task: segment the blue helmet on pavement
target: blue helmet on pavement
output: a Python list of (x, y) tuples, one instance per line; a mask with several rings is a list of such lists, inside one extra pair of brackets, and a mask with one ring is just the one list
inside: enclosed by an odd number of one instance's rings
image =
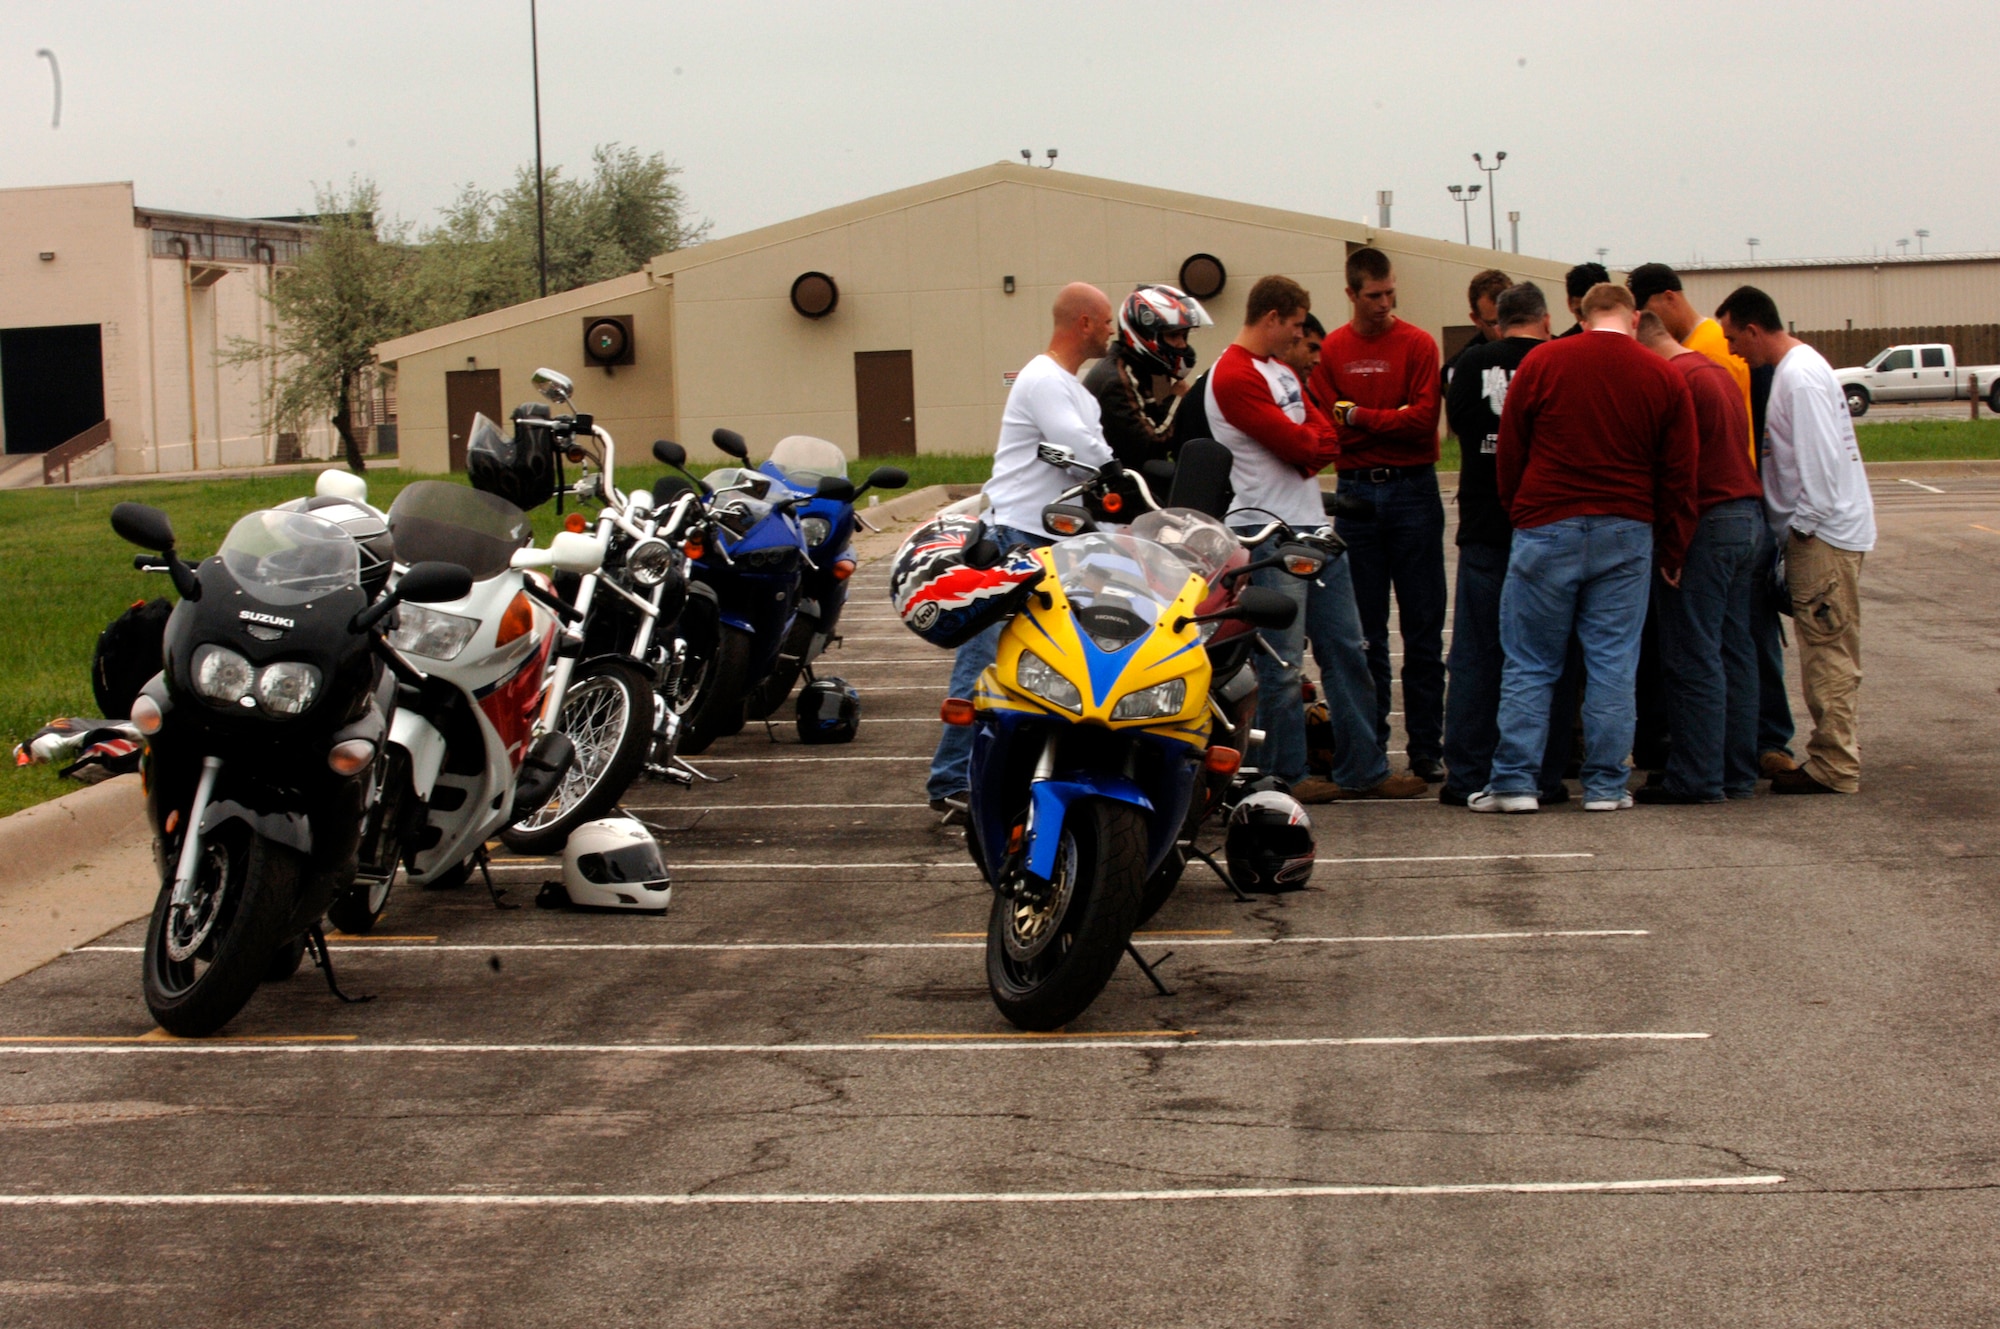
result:
[(796, 705), (798, 734), (802, 743), (812, 745), (850, 742), (856, 735), (860, 717), (860, 697), (857, 690), (838, 677), (813, 680), (800, 690)]

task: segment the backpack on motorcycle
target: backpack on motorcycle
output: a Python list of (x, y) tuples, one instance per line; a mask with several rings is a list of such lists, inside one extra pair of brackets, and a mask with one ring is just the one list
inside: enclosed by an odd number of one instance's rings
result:
[(1273, 894), (1305, 889), (1314, 869), (1315, 843), (1308, 815), (1303, 807), (1288, 794), (1268, 788), (1244, 796), (1231, 813), (1225, 843), (1225, 858), (1230, 875), (1241, 892)]
[(103, 716), (109, 719), (126, 719), (142, 687), (164, 668), (163, 636), (173, 605), (164, 597), (134, 603), (100, 633), (92, 663), (91, 678), (94, 696)]
[(797, 729), (801, 743), (813, 745), (851, 742), (856, 735), (860, 718), (860, 697), (858, 691), (841, 679), (828, 677), (814, 680), (801, 689), (796, 702)]

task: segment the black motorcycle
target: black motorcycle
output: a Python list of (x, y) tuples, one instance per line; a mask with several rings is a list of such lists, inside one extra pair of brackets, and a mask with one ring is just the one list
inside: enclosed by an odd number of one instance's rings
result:
[(195, 1037), (213, 1033), (240, 1012), (262, 980), (290, 975), (309, 941), (321, 965), (327, 961), (318, 921), (337, 896), (352, 885), (375, 765), (394, 704), (395, 673), (417, 675), (376, 632), (401, 601), (440, 603), (469, 593), (470, 574), (453, 564), (420, 564), (372, 605), (362, 585), (359, 547), (342, 527), (305, 511), (257, 511), (238, 520), (215, 555), (192, 567), (178, 556), (169, 518), (155, 508), (121, 502), (110, 520), (118, 535), (158, 556), (135, 559), (136, 567), (169, 573), (181, 598), (165, 628), (163, 671), (148, 682), (132, 709), (133, 722), (149, 740), (143, 771), (161, 881), (143, 949), (143, 991), (151, 1015), (170, 1034)]

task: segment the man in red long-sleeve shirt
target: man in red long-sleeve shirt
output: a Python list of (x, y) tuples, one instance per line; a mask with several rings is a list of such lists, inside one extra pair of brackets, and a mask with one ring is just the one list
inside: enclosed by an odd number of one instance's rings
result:
[(1392, 688), (1388, 628), (1390, 593), (1394, 588), (1404, 649), (1404, 711), (1411, 771), (1432, 783), (1440, 779), (1445, 678), (1442, 641), (1447, 605), (1443, 544), (1445, 518), (1436, 476), (1440, 398), (1439, 350), (1428, 332), (1396, 317), (1396, 278), (1386, 254), (1364, 247), (1348, 257), (1346, 275), (1352, 318), (1327, 336), (1310, 384), (1316, 398), (1327, 404), (1337, 424), (1339, 493), (1372, 503), (1376, 515), (1370, 520), (1339, 519), (1335, 527), (1345, 541), (1375, 690), (1378, 736), (1387, 747)]
[(1552, 695), (1573, 632), (1586, 661), (1584, 785), (1585, 811), (1613, 811), (1632, 806), (1625, 762), (1635, 727), (1634, 680), (1652, 567), (1656, 560), (1666, 583), (1677, 588), (1695, 519), (1698, 451), (1695, 410), (1685, 376), (1633, 340), (1638, 313), (1626, 288), (1602, 282), (1581, 303), (1586, 332), (1530, 351), (1509, 384), (1497, 441), (1497, 484), (1515, 530), (1501, 604), (1501, 637), (1505, 655), (1496, 750), (1488, 787), (1467, 803), (1480, 812), (1535, 812)]

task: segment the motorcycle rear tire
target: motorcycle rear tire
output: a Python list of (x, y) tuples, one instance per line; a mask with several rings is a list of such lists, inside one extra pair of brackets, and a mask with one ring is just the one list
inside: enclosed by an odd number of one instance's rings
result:
[(753, 643), (751, 634), (726, 625), (720, 627), (716, 651), (699, 683), (698, 691), (685, 713), (679, 750), (694, 756), (707, 750), (717, 738), (739, 732), (744, 724), (744, 701)]
[(989, 989), (999, 1013), (1016, 1027), (1031, 1031), (1057, 1030), (1080, 1016), (1103, 990), (1117, 968), (1136, 925), (1147, 858), (1147, 824), (1141, 811), (1129, 805), (1090, 799), (1071, 807), (1064, 822), (1062, 862), (1072, 847), (1076, 858), (1070, 899), (1049, 925), (1056, 933), (1033, 958), (1023, 961), (1010, 954), (1004, 940), (1017, 902), (996, 894), (989, 920), (986, 949)]
[(302, 934), (281, 946), (273, 953), (263, 980), (266, 983), (283, 982), (294, 976), (302, 964), (306, 948), (306, 937)]
[(642, 771), (653, 740), (653, 708), (657, 703), (651, 680), (640, 668), (621, 660), (603, 660), (579, 670), (570, 685), (558, 723), (576, 745), (575, 761), (549, 802), (506, 827), (499, 838), (515, 852), (538, 855), (559, 852), (578, 825), (608, 815)]
[(325, 917), (340, 933), (351, 936), (365, 935), (375, 927), (387, 905), (393, 883), (393, 876), (388, 880), (373, 882), (359, 880), (338, 895), (327, 909)]
[(790, 695), (804, 669), (806, 653), (820, 627), (818, 619), (801, 614), (795, 618), (782, 643), (772, 673), (749, 690), (745, 703), (745, 714), (749, 720), (762, 720), (775, 713)]
[(263, 838), (234, 822), (215, 828), (203, 846), (209, 865), (220, 877), (217, 919), (203, 946), (187, 961), (173, 961), (167, 950), (167, 929), (173, 891), (171, 876), (162, 883), (148, 926), (142, 969), (142, 990), (149, 1011), (162, 1030), (179, 1037), (205, 1037), (222, 1028), (242, 1010), (271, 969), (290, 907), (302, 889), (307, 863), (296, 851)]

